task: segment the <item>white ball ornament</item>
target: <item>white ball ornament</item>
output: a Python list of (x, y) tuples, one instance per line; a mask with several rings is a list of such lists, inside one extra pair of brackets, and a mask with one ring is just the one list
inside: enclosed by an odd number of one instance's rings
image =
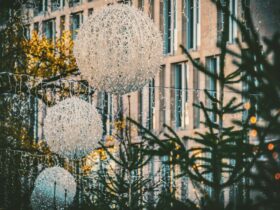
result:
[(51, 151), (69, 159), (79, 159), (87, 155), (98, 146), (98, 141), (102, 139), (103, 129), (101, 118), (97, 110), (94, 105), (87, 102), (77, 97), (71, 97), (60, 102), (47, 110), (47, 115), (45, 119), (45, 138), (48, 145)]
[(278, 0), (268, 0), (264, 1), (260, 0), (254, 0), (250, 2), (250, 9), (253, 23), (256, 31), (260, 33), (260, 37), (266, 37), (270, 39), (275, 35), (275, 33), (280, 32), (280, 1)]
[(31, 205), (33, 210), (39, 210), (60, 209), (58, 210), (66, 209), (70, 206), (73, 201), (74, 197), (76, 193), (76, 183), (74, 178), (69, 172), (64, 169), (60, 167), (51, 167), (53, 168), (48, 168), (41, 172), (37, 178), (35, 182), (34, 189), (31, 196)]
[(77, 63), (82, 75), (88, 79), (91, 85), (100, 91), (104, 91), (120, 95), (140, 89), (148, 83), (158, 72), (162, 63), (163, 43), (161, 34), (157, 27), (149, 17), (141, 11), (131, 6), (122, 4), (114, 4), (101, 9), (100, 11), (90, 16), (80, 28), (74, 44), (74, 53)]

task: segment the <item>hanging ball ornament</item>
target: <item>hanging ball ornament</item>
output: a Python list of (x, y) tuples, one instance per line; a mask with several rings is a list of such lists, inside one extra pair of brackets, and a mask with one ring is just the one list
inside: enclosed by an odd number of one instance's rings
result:
[(51, 151), (69, 159), (79, 159), (87, 155), (98, 146), (98, 141), (102, 139), (103, 129), (101, 118), (99, 114), (94, 105), (87, 102), (76, 97), (71, 97), (60, 102), (56, 105), (52, 107), (47, 110), (47, 115), (45, 119), (45, 138), (48, 145)]
[(157, 27), (150, 18), (141, 11), (131, 6), (122, 4), (116, 4), (107, 6), (102, 9), (88, 18), (79, 30), (77, 38), (74, 45), (74, 53), (77, 63), (82, 75), (88, 79), (91, 85), (100, 91), (104, 91), (120, 95), (140, 89), (148, 83), (159, 71), (162, 61), (163, 43), (161, 34)]
[(250, 14), (252, 18), (252, 21), (254, 25), (254, 29), (258, 32), (260, 37), (265, 37), (271, 39), (275, 34), (280, 32), (280, 4), (279, 0), (268, 0), (264, 1), (260, 0), (255, 0), (250, 2), (248, 6), (249, 6), (251, 12)]
[(60, 167), (51, 167), (53, 168), (48, 168), (41, 172), (37, 178), (35, 182), (34, 189), (31, 196), (31, 205), (33, 210), (43, 210), (58, 209), (63, 210), (70, 206), (73, 201), (74, 197), (76, 193), (76, 183), (74, 178), (69, 172), (64, 169)]

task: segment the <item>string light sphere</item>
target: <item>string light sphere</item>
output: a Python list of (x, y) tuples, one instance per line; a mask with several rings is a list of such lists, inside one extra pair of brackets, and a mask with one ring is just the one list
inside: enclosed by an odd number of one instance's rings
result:
[(79, 159), (89, 154), (93, 150), (97, 147), (98, 141), (102, 139), (103, 129), (102, 122), (99, 114), (94, 105), (87, 102), (76, 97), (71, 97), (60, 102), (56, 105), (52, 107), (47, 110), (47, 115), (45, 121), (45, 138), (48, 145), (51, 151), (69, 159)]
[(87, 21), (80, 27), (77, 38), (74, 44), (74, 54), (76, 58), (77, 64), (81, 72), (89, 81), (91, 85), (100, 91), (104, 91), (119, 95), (125, 94), (129, 92), (135, 91), (143, 87), (156, 75), (160, 68), (162, 62), (163, 44), (161, 33), (151, 19), (141, 11), (131, 6), (122, 4), (116, 4), (107, 6), (89, 17)]
[(76, 193), (76, 183), (74, 178), (69, 172), (64, 169), (60, 167), (51, 167), (53, 168), (48, 168), (41, 172), (37, 178), (35, 182), (34, 189), (31, 196), (31, 205), (33, 210), (41, 210), (58, 209), (62, 210), (67, 208), (73, 201), (74, 197)]

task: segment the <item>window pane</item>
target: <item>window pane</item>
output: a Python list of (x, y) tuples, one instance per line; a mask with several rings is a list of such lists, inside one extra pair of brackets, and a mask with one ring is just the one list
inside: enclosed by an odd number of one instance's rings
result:
[(148, 120), (147, 119), (148, 126), (146, 126), (150, 129), (153, 129), (154, 125), (153, 127), (154, 116), (155, 100), (155, 92), (154, 83), (154, 79), (150, 81), (149, 86), (149, 105)]
[[(200, 101), (199, 99), (200, 91), (200, 74), (199, 70), (194, 67), (193, 68), (193, 90), (194, 88), (193, 95), (193, 103), (197, 105), (199, 105)], [(195, 128), (199, 128), (200, 124), (200, 109), (197, 107), (193, 106), (193, 121), (194, 119), (193, 126)]]
[(171, 32), (173, 31), (171, 27), (172, 23), (171, 22), (171, 14), (172, 16), (171, 7), (171, 0), (164, 0), (163, 10), (163, 14), (164, 30), (164, 52), (166, 53), (170, 53), (171, 51)]
[(171, 99), (171, 107), (172, 111), (171, 114), (171, 118), (174, 123), (175, 128), (185, 128), (185, 126), (189, 124), (189, 117), (187, 108), (188, 92), (187, 90), (188, 86), (187, 81), (187, 71), (186, 67), (187, 67), (185, 63), (178, 63), (180, 64), (175, 64), (173, 65), (172, 76), (172, 80)]
[(80, 27), (83, 21), (83, 16), (82, 12), (80, 12), (78, 13), (72, 14), (71, 17), (71, 26), (72, 38), (75, 39), (77, 35), (78, 31), (78, 30)]
[(45, 36), (47, 38), (54, 41), (55, 39), (55, 33), (56, 35), (55, 26), (55, 19), (51, 19), (53, 20), (48, 20), (43, 22), (43, 33)]
[[(218, 65), (216, 57), (210, 57), (206, 58), (206, 66), (207, 70), (214, 76), (206, 75), (206, 89), (210, 95), (211, 96), (215, 98), (217, 97), (217, 80), (214, 75), (217, 75), (217, 65)], [(207, 96), (206, 97), (206, 106), (211, 109), (213, 109), (214, 105), (215, 105), (213, 101)], [(216, 115), (212, 112), (208, 112), (209, 116), (211, 121), (215, 122), (216, 120)]]
[(160, 85), (159, 89), (160, 105), (160, 114), (159, 119), (160, 117), (159, 123), (160, 121), (160, 125), (161, 129), (162, 127), (165, 122), (165, 65), (162, 70), (160, 72), (160, 82), (159, 80)]

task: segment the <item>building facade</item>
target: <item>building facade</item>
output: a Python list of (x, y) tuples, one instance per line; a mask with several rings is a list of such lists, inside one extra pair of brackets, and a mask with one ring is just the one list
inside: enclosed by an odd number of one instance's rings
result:
[[(130, 107), (128, 107), (128, 95), (122, 96), (122, 108), (124, 115), (128, 115), (156, 133), (160, 136), (164, 131), (163, 123), (169, 125), (182, 137), (186, 135), (193, 136), (195, 131), (201, 131), (205, 129), (202, 123), (204, 117), (201, 110), (193, 106), (193, 103), (203, 102), (207, 105), (209, 102), (204, 93), (204, 89), (211, 90), (215, 95), (219, 91), (217, 82), (203, 74), (195, 68), (190, 60), (183, 52), (181, 45), (187, 49), (194, 60), (201, 62), (212, 72), (219, 72), (219, 61), (220, 49), (217, 44), (224, 29), (225, 14), (218, 12), (216, 6), (209, 0), (132, 0), (131, 4), (145, 12), (155, 23), (162, 33), (164, 43), (164, 59), (161, 71), (146, 87), (137, 92), (130, 93)], [(26, 25), (26, 37), (30, 37), (30, 32), (34, 30), (52, 40), (60, 36), (64, 30), (72, 31), (72, 39), (75, 39), (80, 26), (86, 19), (100, 8), (119, 1), (109, 0), (37, 0), (35, 9), (26, 10), (26, 15), (30, 18)], [(103, 121), (106, 123), (105, 136), (111, 134), (111, 125), (117, 113), (118, 105), (116, 96), (99, 92), (96, 96), (98, 106), (106, 117)], [(180, 186), (175, 193), (183, 200), (187, 198), (195, 201), (196, 195), (195, 188), (186, 180), (182, 179), (175, 180), (173, 185)], [(235, 42), (236, 37), (242, 40), (242, 36), (235, 22), (229, 17), (229, 31), (227, 35), (228, 48), (238, 52), (238, 47)], [(229, 0), (229, 11), (241, 19), (245, 16), (240, 0)], [(226, 74), (236, 69), (231, 57), (226, 57)], [(172, 170), (168, 167), (163, 167), (162, 177), (170, 177), (166, 183), (171, 184)], [(155, 161), (148, 166), (152, 170), (157, 171), (161, 166), (160, 160)], [(236, 193), (233, 188), (224, 192), (225, 202), (229, 201), (231, 193)], [(225, 100), (229, 99), (235, 94), (229, 90)], [(231, 115), (229, 119), (242, 117)], [(242, 84), (238, 84), (238, 88), (242, 88)], [(43, 121), (44, 115), (38, 120)], [(194, 145), (185, 145), (190, 148)], [(38, 135), (42, 135), (43, 129)], [(249, 6), (249, 1), (245, 6)]]

